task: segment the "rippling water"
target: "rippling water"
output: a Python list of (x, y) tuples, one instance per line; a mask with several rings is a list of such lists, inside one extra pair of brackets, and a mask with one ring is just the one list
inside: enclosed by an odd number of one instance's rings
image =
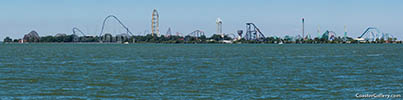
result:
[(277, 45), (255, 44), (235, 44), (231, 45), (209, 44), (135, 44), (128, 45), (113, 44), (6, 44), (0, 46), (0, 99), (290, 99), (294, 98), (301, 99), (355, 99), (356, 93), (403, 94), (403, 45), (393, 44), (366, 45), (362, 44), (344, 45), (327, 44), (323, 45)]

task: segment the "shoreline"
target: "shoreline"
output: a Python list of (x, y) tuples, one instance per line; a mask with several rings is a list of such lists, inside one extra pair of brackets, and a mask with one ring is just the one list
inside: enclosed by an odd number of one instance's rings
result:
[(126, 44), (122, 43), (107, 43), (91, 42), (78, 42), (74, 43), (64, 42), (52, 42), (36, 43), (14, 43), (0, 42), (0, 44), (120, 44), (124, 45), (133, 44), (229, 44), (227, 45), (236, 44), (265, 44), (282, 45), (286, 45), (293, 44), (298, 45), (311, 44), (315, 45), (326, 44), (402, 44), (401, 42), (393, 43), (285, 43), (281, 44), (275, 43), (130, 43)]

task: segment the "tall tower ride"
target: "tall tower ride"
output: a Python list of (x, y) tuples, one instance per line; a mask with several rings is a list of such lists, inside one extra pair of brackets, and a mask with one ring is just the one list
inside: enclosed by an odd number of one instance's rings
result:
[(159, 36), (159, 15), (156, 9), (154, 9), (152, 15), (152, 24), (151, 28), (152, 32), (152, 36)]
[(222, 32), (222, 20), (219, 18), (218, 17), (216, 21), (217, 27), (217, 33), (215, 34), (220, 34), (223, 38), (224, 36), (224, 34)]
[(302, 38), (305, 39), (304, 24), (304, 18), (302, 18)]
[(348, 26), (344, 25), (344, 38), (348, 37), (347, 36), (347, 27)]

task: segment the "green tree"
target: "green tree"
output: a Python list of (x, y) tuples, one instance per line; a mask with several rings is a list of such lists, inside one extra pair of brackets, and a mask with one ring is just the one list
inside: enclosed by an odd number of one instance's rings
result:
[(10, 37), (6, 37), (3, 41), (4, 43), (13, 42), (13, 41)]
[(52, 36), (44, 36), (46, 37), (41, 37), (40, 40), (40, 42), (55, 42), (55, 38)]
[(224, 40), (223, 39), (223, 37), (221, 35), (215, 34), (209, 38), (212, 39), (216, 41)]
[(19, 42), (21, 40), (19, 39), (14, 39), (13, 42)]

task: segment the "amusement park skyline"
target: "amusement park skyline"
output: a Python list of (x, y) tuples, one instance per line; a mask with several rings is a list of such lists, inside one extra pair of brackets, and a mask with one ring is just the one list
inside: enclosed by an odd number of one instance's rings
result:
[[(283, 36), (287, 35), (294, 36), (302, 34), (301, 30), (301, 18), (305, 18), (305, 34), (309, 34), (313, 37), (317, 37), (327, 30), (336, 32), (338, 36), (343, 36), (344, 32), (344, 26), (347, 26), (348, 37), (358, 37), (368, 26), (374, 26), (384, 33), (388, 33), (396, 37), (401, 40), (403, 34), (400, 30), (403, 25), (403, 14), (399, 12), (402, 8), (403, 1), (399, 0), (320, 0), (254, 0), (250, 1), (244, 0), (201, 0), (197, 1), (181, 0), (84, 0), (5, 0), (0, 2), (0, 10), (4, 15), (0, 16), (0, 38), (2, 39), (8, 36), (14, 38), (20, 38), (25, 34), (35, 29), (41, 36), (50, 35), (54, 35), (58, 33), (72, 34), (72, 28), (75, 27), (79, 28), (88, 35), (97, 35), (101, 32), (102, 22), (107, 15), (116, 15), (130, 30), (135, 35), (142, 35), (146, 31), (151, 32), (151, 17), (153, 9), (157, 9), (159, 14), (159, 29), (161, 34), (165, 34), (169, 27), (173, 33), (179, 32), (185, 35), (195, 30), (204, 30), (209, 36), (216, 33), (216, 27), (215, 20), (220, 17), (223, 21), (222, 28), (223, 33), (236, 33), (237, 30), (245, 30), (245, 23), (251, 22), (256, 24), (266, 36)], [(121, 33), (125, 31), (116, 21), (109, 20), (105, 30), (108, 33)], [(318, 33), (319, 28), (320, 34)]]

